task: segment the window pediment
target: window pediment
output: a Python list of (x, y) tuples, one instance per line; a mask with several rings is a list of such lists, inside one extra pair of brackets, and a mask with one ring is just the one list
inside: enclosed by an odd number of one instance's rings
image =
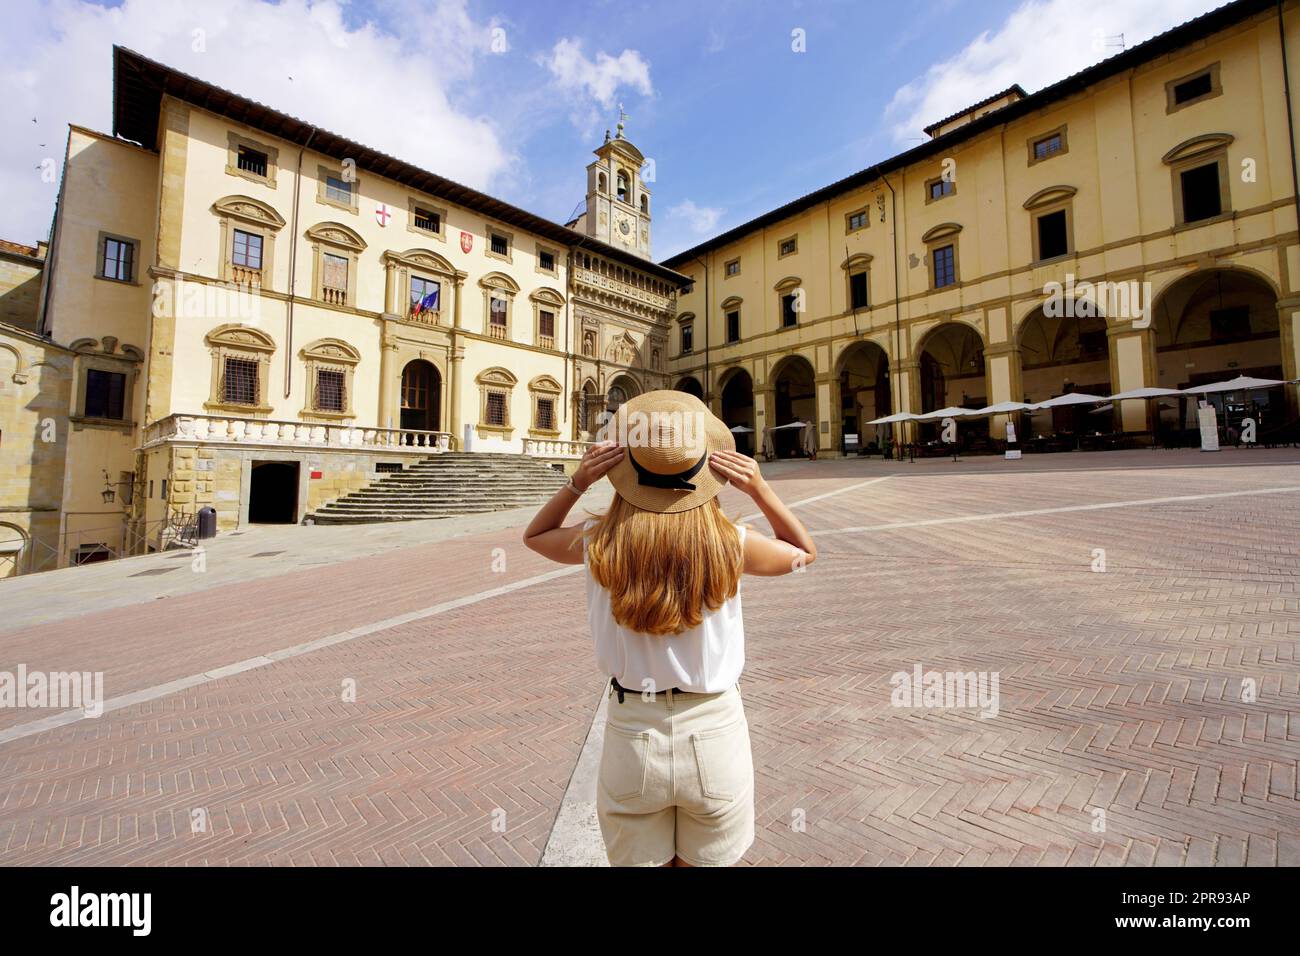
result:
[(493, 291), (505, 292), (513, 295), (520, 291), (519, 285), (506, 274), (499, 272), (492, 272), (482, 277), (479, 281), (479, 286), (486, 290)]
[(846, 258), (841, 264), (841, 269), (846, 271), (858, 268), (864, 268), (869, 266), (873, 258), (870, 254), (864, 253), (856, 253)]
[(1175, 146), (1162, 157), (1162, 162), (1168, 165), (1221, 149), (1224, 149), (1234, 141), (1234, 135), (1226, 133), (1212, 133), (1193, 137)]
[(927, 243), (957, 235), (963, 229), (960, 224), (953, 222), (946, 222), (937, 225), (928, 230), (921, 238), (922, 243)]
[(455, 267), (446, 259), (434, 251), (422, 248), (414, 248), (401, 252), (390, 250), (384, 253), (385, 260), (412, 268), (421, 271), (437, 273), (454, 277), (456, 271)]
[(300, 354), (303, 359), (314, 359), (323, 361), (353, 365), (359, 364), (361, 357), (359, 351), (349, 344), (341, 340), (333, 338), (323, 338), (310, 343), (302, 348)]
[(532, 391), (550, 393), (558, 395), (563, 391), (562, 386), (552, 377), (548, 375), (540, 375), (531, 380), (528, 387)]
[(361, 252), (368, 246), (359, 234), (347, 226), (336, 222), (325, 222), (316, 224), (306, 230), (305, 236), (313, 241), (344, 248), (354, 252)]
[(789, 276), (781, 280), (774, 285), (775, 291), (782, 292), (786, 292), (801, 286), (802, 282), (799, 277)]
[(275, 343), (266, 333), (254, 328), (237, 324), (226, 324), (210, 331), (205, 337), (205, 342), (212, 347), (224, 346), (256, 351), (271, 352), (275, 351)]
[(676, 321), (683, 324), (693, 322), (696, 317), (694, 312), (685, 312), (677, 317)]
[(240, 195), (231, 195), (218, 200), (211, 207), (216, 214), (256, 224), (277, 231), (285, 225), (285, 220), (277, 211), (267, 204), (251, 197)]
[(550, 288), (543, 287), (534, 291), (530, 294), (529, 298), (538, 303), (555, 307), (562, 307), (565, 301), (562, 295)]
[(512, 387), (517, 384), (517, 379), (509, 370), (499, 367), (494, 367), (485, 370), (476, 377), (476, 382), (481, 385)]
[(736, 309), (742, 304), (743, 300), (740, 296), (730, 296), (720, 304), (720, 308), (725, 311), (730, 311)]
[(1040, 190), (1028, 198), (1023, 204), (1023, 208), (1031, 210), (1073, 198), (1077, 193), (1077, 188), (1066, 185), (1057, 185)]

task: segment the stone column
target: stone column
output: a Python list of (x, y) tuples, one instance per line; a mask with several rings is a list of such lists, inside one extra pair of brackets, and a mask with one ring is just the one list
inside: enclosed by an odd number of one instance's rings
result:
[[(1152, 327), (1136, 327), (1133, 322), (1125, 320), (1121, 324), (1109, 327), (1107, 331), (1112, 394), (1157, 384), (1158, 376), (1155, 355), (1154, 333)], [(1119, 403), (1122, 407), (1115, 419), (1117, 427), (1124, 432), (1151, 430), (1152, 402), (1141, 399), (1134, 399)]]
[[(815, 411), (814, 422), (816, 430), (818, 454), (831, 453), (838, 456), (841, 450), (839, 438), (842, 428), (841, 413), (836, 396), (838, 392), (838, 377), (828, 373), (815, 374), (814, 381)], [(823, 423), (827, 426), (825, 431), (822, 427)]]
[[(895, 408), (895, 412), (908, 412), (919, 414), (922, 408), (921, 397), (920, 360), (910, 358), (897, 361), (894, 374), (900, 378), (895, 388), (895, 396), (901, 400), (901, 407)], [(895, 436), (907, 441), (915, 440), (918, 433), (916, 422), (904, 422), (900, 424)]]
[[(1283, 379), (1290, 381), (1300, 377), (1300, 298), (1281, 299), (1277, 304)], [(1300, 417), (1300, 386), (1289, 385), (1285, 387), (1287, 421)]]
[(398, 347), (391, 333), (394, 316), (385, 315), (381, 319), (380, 342), (379, 402), (377, 424), (381, 428), (400, 427), (400, 415), (394, 421), (395, 407), (394, 395), (397, 383), (396, 354)]
[[(986, 382), (988, 386), (988, 404), (994, 404), (1009, 401), (1024, 401), (1020, 349), (1012, 342), (1001, 342), (986, 347), (984, 351)], [(1002, 439), (1006, 434), (1005, 425), (1014, 419), (1013, 414), (994, 415), (990, 422), (990, 437)]]
[(449, 362), (450, 370), (448, 386), (449, 402), (447, 431), (451, 432), (457, 442), (463, 441), (463, 430), (461, 418), (461, 389), (462, 367), (464, 356), (464, 349), (459, 346), (455, 346), (449, 350)]

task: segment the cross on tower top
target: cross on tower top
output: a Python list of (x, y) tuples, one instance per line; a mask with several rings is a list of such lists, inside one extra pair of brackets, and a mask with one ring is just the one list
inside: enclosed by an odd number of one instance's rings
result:
[(616, 138), (623, 138), (623, 133), (626, 119), (628, 118), (628, 114), (624, 110), (622, 102), (618, 103), (619, 116), (619, 120), (616, 127)]

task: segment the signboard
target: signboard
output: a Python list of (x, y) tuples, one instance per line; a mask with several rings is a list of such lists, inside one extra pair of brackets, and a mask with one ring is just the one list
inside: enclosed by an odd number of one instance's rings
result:
[(1216, 411), (1213, 405), (1203, 402), (1197, 409), (1198, 422), (1200, 431), (1202, 451), (1219, 451), (1219, 442)]

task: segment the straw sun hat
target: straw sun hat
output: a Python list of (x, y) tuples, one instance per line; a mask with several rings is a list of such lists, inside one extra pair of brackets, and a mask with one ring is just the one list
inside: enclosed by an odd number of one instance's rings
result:
[(642, 509), (662, 513), (677, 513), (697, 508), (715, 497), (727, 481), (708, 466), (709, 453), (722, 450), (735, 451), (735, 439), (725, 424), (710, 412), (702, 401), (682, 391), (658, 390), (641, 394), (622, 404), (605, 427), (605, 437), (626, 447), (624, 457), (606, 474), (617, 491), (628, 502)]

